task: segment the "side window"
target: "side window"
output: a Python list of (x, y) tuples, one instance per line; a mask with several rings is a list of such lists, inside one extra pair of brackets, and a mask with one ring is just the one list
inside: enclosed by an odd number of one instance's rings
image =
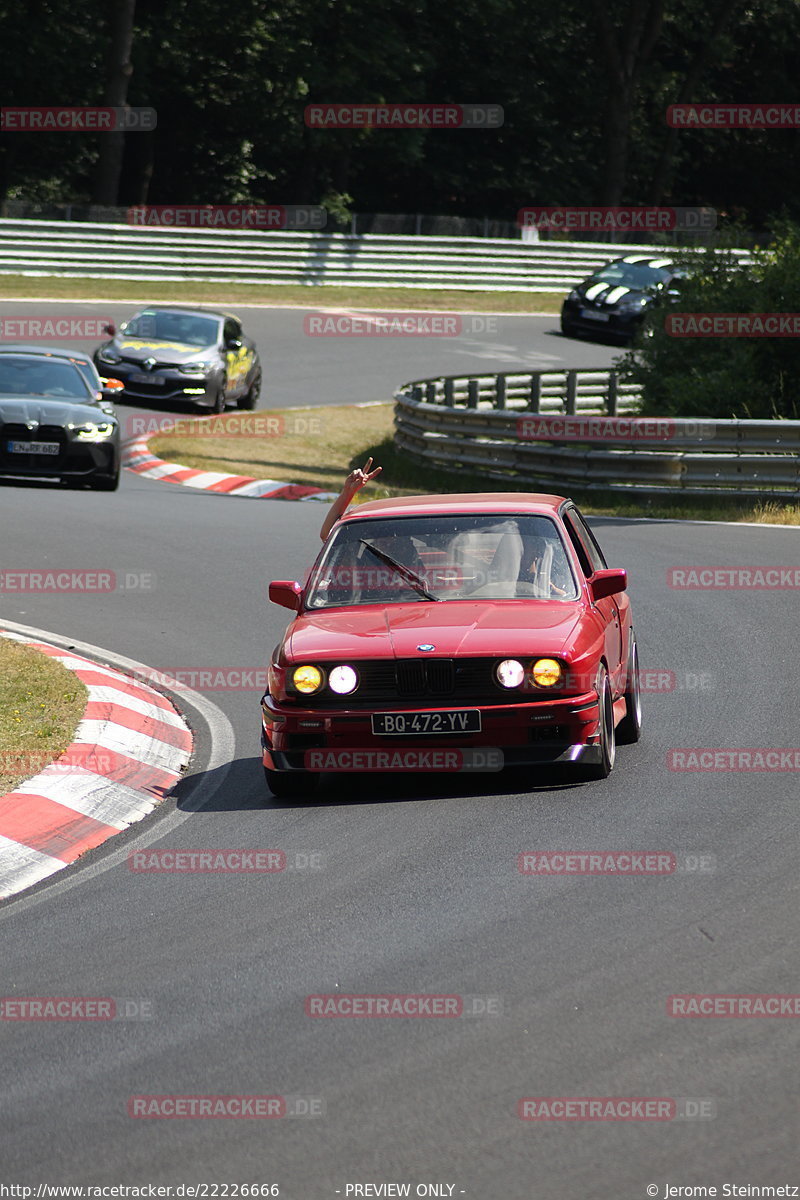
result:
[(570, 508), (561, 515), (573, 546), (577, 555), (583, 572), (587, 578), (604, 565), (602, 558), (593, 541), (586, 539), (576, 519), (577, 515), (575, 511)]
[(594, 570), (607, 569), (607, 564), (603, 554), (590, 528), (577, 508), (570, 509), (570, 515), (584, 543)]
[(242, 340), (242, 331), (240, 323), (233, 319), (229, 318), (225, 320), (224, 327), (223, 338), (226, 345), (233, 340)]

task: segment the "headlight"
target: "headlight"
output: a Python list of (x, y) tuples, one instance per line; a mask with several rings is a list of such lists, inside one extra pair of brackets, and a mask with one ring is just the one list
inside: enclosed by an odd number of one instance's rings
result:
[(580, 299), (579, 293), (576, 289), (572, 289), (568, 295), (567, 300), (570, 302), (574, 302)]
[(358, 676), (355, 670), (348, 665), (341, 665), (333, 668), (330, 672), (328, 678), (328, 683), (331, 690), (340, 695), (345, 695), (353, 692), (358, 685)]
[(99, 350), (97, 356), (102, 362), (110, 364), (119, 364), (122, 360), (120, 355), (109, 348)]
[(205, 361), (198, 361), (184, 364), (179, 367), (180, 372), (187, 374), (204, 374), (212, 370), (215, 365), (213, 362)]
[(649, 298), (645, 297), (632, 297), (628, 298), (624, 298), (619, 301), (618, 306), (621, 310), (631, 310), (646, 307), (650, 302)]
[(560, 663), (553, 658), (544, 658), (535, 661), (532, 665), (531, 672), (534, 681), (538, 686), (548, 688), (554, 687), (561, 681), (563, 673)]
[(89, 423), (75, 430), (76, 439), (85, 442), (98, 442), (112, 435), (115, 427), (113, 423), (109, 422), (103, 422), (99, 423)]
[(320, 690), (323, 685), (324, 679), (322, 672), (317, 668), (311, 665), (303, 665), (294, 669), (292, 676), (293, 684), (297, 691), (303, 694), (312, 694)]
[(522, 663), (517, 660), (508, 659), (500, 662), (496, 668), (496, 677), (498, 681), (503, 687), (510, 688), (517, 688), (524, 682), (525, 672)]

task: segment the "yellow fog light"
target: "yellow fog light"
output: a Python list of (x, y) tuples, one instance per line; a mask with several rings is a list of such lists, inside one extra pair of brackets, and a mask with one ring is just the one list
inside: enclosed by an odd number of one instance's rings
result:
[(562, 679), (562, 668), (557, 660), (550, 658), (544, 658), (535, 661), (532, 666), (532, 676), (535, 683), (541, 687), (551, 688), (557, 685)]
[(311, 694), (319, 690), (323, 684), (323, 676), (321, 671), (317, 668), (311, 665), (305, 665), (295, 668), (292, 677), (293, 683), (298, 692), (305, 694)]

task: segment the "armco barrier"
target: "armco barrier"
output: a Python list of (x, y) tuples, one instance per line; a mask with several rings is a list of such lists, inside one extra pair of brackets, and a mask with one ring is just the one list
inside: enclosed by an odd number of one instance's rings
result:
[[(280, 231), (263, 232), (135, 227), (126, 224), (61, 222), (0, 218), (0, 274), (181, 281), (194, 280), (260, 284), (328, 285), (462, 290), (547, 292), (563, 290), (575, 285), (603, 263), (625, 254), (668, 254), (664, 247), (572, 242), (540, 244), (506, 239), (329, 234)], [(750, 260), (747, 251), (732, 251), (743, 261)]]
[[(800, 495), (800, 421), (659, 419), (656, 435), (641, 435), (649, 428), (635, 414), (638, 396), (632, 385), (620, 384), (615, 371), (569, 371), (428, 379), (405, 384), (395, 394), (395, 444), (413, 458), (452, 471), (460, 469), (508, 481), (513, 488), (599, 490), (632, 493), (703, 495), (726, 493), (730, 497), (799, 499)], [(573, 420), (559, 422), (560, 429), (536, 415), (560, 413)], [(593, 413), (618, 417), (616, 423), (581, 420)]]

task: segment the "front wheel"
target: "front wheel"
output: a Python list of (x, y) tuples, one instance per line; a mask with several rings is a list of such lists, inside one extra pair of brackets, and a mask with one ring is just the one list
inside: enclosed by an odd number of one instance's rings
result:
[(120, 471), (118, 470), (114, 476), (97, 476), (89, 479), (89, 485), (94, 490), (112, 492), (118, 489), (120, 478)]
[(213, 404), (212, 411), (215, 414), (224, 414), (226, 407), (226, 382), (224, 379), (220, 385)]
[(266, 783), (273, 796), (279, 799), (293, 799), (312, 795), (316, 788), (319, 778), (319, 773), (305, 771), (277, 772), (265, 766), (264, 771)]
[(237, 401), (237, 407), (241, 410), (250, 411), (256, 408), (260, 394), (261, 384), (261, 375), (259, 374), (254, 379), (247, 393)]
[(613, 701), (610, 684), (605, 666), (601, 665), (598, 675), (597, 688), (599, 703), (600, 762), (586, 765), (585, 772), (586, 778), (592, 780), (606, 779), (610, 774), (615, 763), (616, 747)]
[(626, 702), (626, 714), (616, 730), (616, 739), (619, 744), (633, 744), (640, 740), (642, 729), (642, 713), (640, 687), (638, 647), (632, 630), (631, 632), (631, 644), (628, 661), (624, 698)]

